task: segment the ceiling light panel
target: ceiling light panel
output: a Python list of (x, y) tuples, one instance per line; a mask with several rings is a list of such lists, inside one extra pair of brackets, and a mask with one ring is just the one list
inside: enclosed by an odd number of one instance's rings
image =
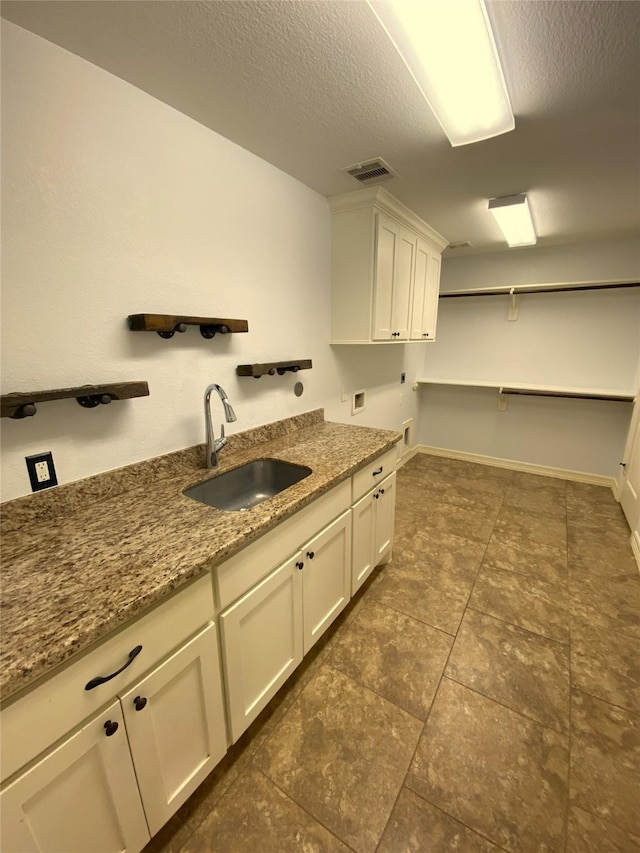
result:
[(519, 194), (490, 200), (488, 206), (510, 247), (534, 245), (537, 239), (526, 194)]
[(459, 146), (483, 140), (513, 130), (515, 123), (491, 27), (483, 0), (366, 0), (372, 9), (410, 71), (453, 146)]

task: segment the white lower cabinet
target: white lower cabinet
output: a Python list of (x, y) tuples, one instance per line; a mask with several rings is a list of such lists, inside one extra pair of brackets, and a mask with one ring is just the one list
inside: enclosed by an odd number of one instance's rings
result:
[[(214, 614), (210, 577), (201, 579), (97, 649), (2, 711), (3, 736), (29, 741), (31, 725), (50, 730), (49, 749), (36, 758), (26, 747), (24, 770), (9, 775), (0, 796), (0, 850), (9, 853), (138, 853), (195, 789), (227, 752), (227, 740), (216, 628), (212, 621), (194, 635), (205, 613)], [(164, 623), (167, 645), (173, 642), (174, 652), (157, 663), (149, 672), (129, 675), (143, 656), (156, 661), (158, 631)], [(72, 727), (79, 693), (92, 703), (97, 692), (103, 709)], [(119, 647), (139, 649), (123, 668)], [(58, 737), (60, 713), (70, 734)], [(87, 673), (97, 677), (95, 688), (87, 685)]]
[(352, 581), (351, 592), (352, 596), (359, 589), (375, 567), (390, 559), (393, 538), (395, 511), (395, 489), (396, 475), (393, 473), (355, 503), (352, 509), (353, 520)]
[(232, 743), (238, 739), (300, 663), (303, 657), (350, 600), (351, 553), (351, 518), (349, 512), (345, 512), (220, 615), (220, 624), (229, 726)]
[(195, 790), (226, 753), (227, 746), (216, 631), (215, 625), (211, 624), (139, 683), (120, 697), (135, 770), (151, 835), (155, 834)]
[(270, 574), (220, 616), (220, 625), (229, 727), (232, 742), (235, 742), (300, 663), (303, 656), (302, 623), (302, 576), (296, 566), (299, 557), (294, 556)]
[(150, 838), (134, 772), (120, 703), (116, 701), (102, 713), (90, 720), (83, 727), (5, 789), (0, 796), (0, 806), (2, 818), (1, 847), (3, 853), (118, 853), (122, 851), (140, 851)]

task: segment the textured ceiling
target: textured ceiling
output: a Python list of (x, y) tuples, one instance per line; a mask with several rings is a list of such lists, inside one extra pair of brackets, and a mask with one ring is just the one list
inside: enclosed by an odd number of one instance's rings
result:
[(364, 0), (202, 1), (188, 0), (84, 0), (80, 2), (9, 0), (1, 4), (3, 16), (126, 80), (251, 151), (326, 196), (358, 188), (358, 183), (338, 170), (376, 156), (384, 158), (400, 175), (384, 185), (451, 242), (470, 240), (479, 251), (506, 249), (485, 205), (487, 198), (528, 191), (541, 246), (638, 235), (640, 226), (640, 3), (609, 0), (489, 0), (488, 6), (516, 119), (516, 131), (472, 145), (453, 149)]

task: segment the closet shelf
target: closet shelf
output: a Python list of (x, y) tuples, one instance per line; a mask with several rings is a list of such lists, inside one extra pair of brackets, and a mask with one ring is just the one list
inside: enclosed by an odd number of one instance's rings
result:
[(276, 374), (283, 375), (287, 372), (291, 372), (295, 373), (301, 370), (312, 368), (312, 361), (308, 359), (306, 360), (288, 361), (254, 364), (238, 365), (236, 371), (238, 376), (247, 376), (255, 378), (259, 378), (264, 375), (272, 375)]
[(34, 392), (16, 392), (1, 396), (1, 412), (0, 417), (8, 417), (18, 419), (36, 415), (36, 403), (62, 399), (75, 398), (78, 403), (85, 408), (93, 408), (101, 404), (107, 404), (114, 400), (121, 400), (150, 395), (147, 381), (129, 382), (108, 384), (79, 386), (68, 388)]
[(610, 389), (580, 388), (573, 386), (563, 386), (539, 385), (527, 383), (500, 383), (491, 381), (477, 380), (421, 378), (414, 383), (414, 389), (418, 390), (420, 386), (433, 385), (440, 385), (489, 388), (497, 390), (499, 394), (499, 409), (506, 409), (506, 396), (513, 395), (536, 396), (598, 400), (614, 402), (631, 402), (635, 399), (636, 395), (633, 391), (621, 389)]
[(188, 325), (199, 325), (201, 335), (207, 339), (211, 339), (218, 333), (223, 334), (248, 332), (248, 321), (240, 319), (233, 319), (189, 316), (185, 315), (151, 314), (135, 314), (128, 317), (130, 331), (154, 331), (160, 336), (166, 339), (172, 338), (176, 332), (185, 332)]

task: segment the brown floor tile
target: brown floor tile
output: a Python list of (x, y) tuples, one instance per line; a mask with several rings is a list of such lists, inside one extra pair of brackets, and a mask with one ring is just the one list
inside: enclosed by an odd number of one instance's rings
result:
[(541, 723), (562, 732), (568, 732), (570, 703), (569, 650), (567, 646), (477, 612), (467, 609), (458, 633), (445, 673), (448, 677)]
[(458, 506), (449, 502), (431, 500), (425, 503), (425, 507), (419, 522), (421, 532), (433, 539), (440, 539), (448, 535), (454, 535), (478, 541), (486, 544), (492, 532), (498, 510), (479, 502), (474, 505)]
[(552, 516), (566, 523), (566, 500), (564, 490), (556, 487), (550, 488), (545, 485), (538, 486), (534, 489), (517, 485), (512, 485), (507, 489), (503, 504), (505, 508), (514, 507), (535, 514), (540, 513)]
[(618, 525), (625, 522), (624, 514), (619, 503), (610, 494), (610, 501), (595, 501), (591, 499), (568, 495), (567, 500), (567, 520), (569, 524), (576, 525), (585, 524), (589, 526), (596, 526), (611, 523)]
[(630, 575), (615, 573), (607, 577), (591, 574), (584, 571), (583, 567), (576, 568), (574, 563), (570, 560), (569, 569), (569, 589), (572, 624), (580, 623), (623, 632), (640, 638), (640, 574)]
[(285, 717), (254, 757), (254, 763), (287, 794), (344, 842), (360, 853), (373, 853), (381, 836), (398, 794), (422, 727), (421, 722), (331, 667), (324, 665), (296, 700)]
[(455, 850), (466, 853), (496, 853), (501, 849), (433, 806), (408, 789), (403, 788), (389, 820), (376, 853), (436, 853)]
[(571, 632), (571, 665), (572, 683), (579, 689), (610, 703), (640, 714), (640, 639), (622, 633), (584, 624), (573, 624)]
[(452, 645), (452, 637), (440, 631), (372, 600), (366, 603), (349, 629), (334, 647), (329, 662), (342, 672), (422, 720), (427, 716)]
[(269, 853), (297, 853), (302, 850), (332, 853), (348, 853), (348, 848), (288, 797), (256, 769), (249, 768), (234, 784), (182, 848), (183, 853)]
[(571, 570), (578, 576), (601, 577), (637, 577), (638, 569), (628, 538), (620, 542), (614, 547), (610, 546), (604, 547), (600, 546), (596, 547), (582, 542), (578, 539), (570, 543), (568, 550), (568, 557)]
[(567, 557), (565, 548), (557, 548), (545, 547), (542, 551), (536, 548), (522, 547), (512, 544), (505, 544), (492, 537), (487, 548), (483, 561), (483, 568), (507, 570), (552, 583), (559, 584), (566, 584), (568, 579)]
[(519, 488), (526, 489), (535, 492), (539, 490), (548, 491), (552, 490), (557, 493), (561, 493), (566, 495), (569, 482), (561, 478), (542, 475), (519, 471), (512, 471), (512, 478), (513, 485)]
[(566, 853), (640, 853), (640, 838), (635, 838), (614, 825), (600, 819), (588, 812), (576, 807), (572, 807), (569, 812)]
[(142, 853), (179, 853), (183, 846), (192, 834), (192, 829), (184, 824), (180, 816), (176, 814), (172, 817), (150, 841), (143, 849)]
[(568, 741), (566, 737), (445, 678), (442, 682), (414, 757), (406, 783), (408, 787), (467, 826), (508, 850), (523, 853), (543, 850), (560, 853), (564, 848), (564, 827), (567, 802)]
[(389, 607), (451, 634), (456, 633), (466, 605), (481, 561), (484, 548), (481, 544), (449, 535), (442, 543), (429, 542), (426, 538), (420, 539), (422, 546), (418, 548), (414, 537), (410, 558), (403, 553), (388, 566), (380, 583), (371, 592), (372, 597)]
[(566, 548), (567, 540), (567, 529), (565, 519), (550, 515), (538, 510), (533, 511), (529, 509), (513, 506), (504, 505), (498, 514), (493, 533), (495, 539), (506, 545), (514, 545), (522, 548), (527, 547), (531, 544), (548, 546), (555, 549)]
[(577, 546), (585, 545), (597, 553), (610, 548), (615, 549), (630, 549), (630, 529), (621, 512), (617, 519), (598, 515), (583, 516), (577, 520), (569, 520), (567, 526), (569, 551)]
[(618, 826), (632, 835), (640, 835), (640, 716), (618, 708), (574, 689), (572, 697), (571, 801), (576, 805)]
[(566, 589), (562, 586), (519, 574), (483, 566), (476, 581), (469, 603), (472, 608), (560, 642), (569, 643), (569, 619), (568, 596)]

